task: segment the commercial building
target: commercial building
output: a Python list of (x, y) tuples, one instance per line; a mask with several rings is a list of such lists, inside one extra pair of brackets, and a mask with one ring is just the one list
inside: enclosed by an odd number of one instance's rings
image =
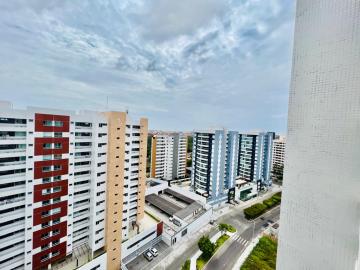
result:
[(1, 269), (41, 269), (50, 267), (54, 269), (74, 269), (82, 266), (82, 269), (120, 269), (122, 242), (128, 239), (132, 224), (140, 222), (144, 214), (147, 119), (141, 119), (139, 123), (132, 124), (126, 113), (112, 112), (105, 113), (87, 112), (82, 113), (36, 108), (21, 110), (12, 109), (11, 104), (1, 103), (0, 110), (0, 265)]
[(360, 8), (359, 1), (353, 0), (297, 0), (293, 65), (289, 107), (288, 128), (284, 179), (280, 220), (279, 243), (277, 261), (277, 270), (325, 269), (330, 270), (360, 270), (360, 221), (359, 200), (360, 182), (359, 174), (360, 166), (360, 63)]
[(285, 153), (286, 140), (285, 137), (281, 136), (280, 136), (273, 140), (272, 157), (272, 167), (274, 167), (274, 165), (282, 166), (284, 165)]
[(192, 168), (191, 184), (194, 191), (199, 194), (208, 198), (209, 203), (214, 204), (223, 202), (229, 199), (228, 196), (234, 197), (235, 181), (238, 162), (239, 139), (238, 132), (222, 130), (213, 130), (215, 131), (203, 132), (195, 132), (193, 137)]
[(150, 176), (153, 178), (168, 180), (178, 179), (185, 178), (186, 172), (186, 162), (187, 140), (187, 136), (182, 133), (157, 133), (152, 135), (151, 144), (151, 161)]
[(239, 134), (238, 166), (237, 171), (237, 175), (243, 180), (251, 182), (260, 182), (265, 185), (271, 185), (271, 174), (272, 154), (272, 150), (273, 140), (275, 136), (275, 132), (259, 132), (261, 133), (247, 134)]
[(162, 235), (162, 241), (166, 243), (169, 247), (177, 244), (188, 238), (188, 236), (197, 231), (210, 222), (213, 213), (213, 209), (210, 205), (206, 203), (206, 198), (196, 194), (185, 188), (181, 188), (176, 186), (169, 186), (163, 181), (155, 179), (148, 179), (148, 188), (146, 191), (146, 211), (152, 215), (160, 218), (163, 222), (164, 229)]

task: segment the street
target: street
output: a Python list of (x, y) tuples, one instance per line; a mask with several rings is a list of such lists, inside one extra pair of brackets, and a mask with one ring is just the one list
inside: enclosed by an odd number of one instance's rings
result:
[[(212, 258), (209, 262), (204, 269), (207, 270), (215, 270), (219, 269), (226, 270), (231, 270), (235, 264), (240, 255), (248, 244), (252, 239), (254, 233), (254, 237), (264, 229), (264, 225), (268, 223), (268, 220), (275, 222), (279, 220), (280, 212), (280, 208), (279, 206), (266, 213), (260, 218), (256, 219), (254, 222), (244, 221), (248, 223), (248, 227), (244, 231), (236, 233), (235, 237), (233, 237), (227, 241), (224, 245)], [(235, 222), (227, 221), (226, 223), (233, 224)]]

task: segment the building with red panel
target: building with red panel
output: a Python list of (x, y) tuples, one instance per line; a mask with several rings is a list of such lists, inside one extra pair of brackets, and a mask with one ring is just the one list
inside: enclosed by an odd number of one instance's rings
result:
[[(147, 120), (143, 119), (137, 124), (132, 124), (126, 113), (101, 113), (95, 112), (77, 113), (70, 111), (61, 111), (37, 108), (28, 108), (24, 110), (14, 110), (10, 104), (2, 103), (0, 107), (0, 269), (77, 269), (120, 269), (121, 261), (121, 243), (130, 238), (131, 224), (138, 224), (143, 217), (145, 197), (145, 165), (147, 128)], [(109, 220), (119, 221), (120, 226), (118, 231), (110, 230), (113, 226)], [(115, 239), (119, 246), (111, 249), (109, 239)], [(120, 205), (119, 211), (115, 209)]]

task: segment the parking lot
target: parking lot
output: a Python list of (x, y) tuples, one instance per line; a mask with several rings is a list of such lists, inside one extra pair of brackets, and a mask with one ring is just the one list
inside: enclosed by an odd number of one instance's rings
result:
[(171, 248), (168, 246), (162, 241), (153, 246), (158, 250), (158, 256), (156, 257), (151, 261), (150, 262), (141, 254), (132, 261), (125, 266), (130, 270), (140, 270), (147, 269), (147, 270), (151, 269), (155, 266), (170, 252)]

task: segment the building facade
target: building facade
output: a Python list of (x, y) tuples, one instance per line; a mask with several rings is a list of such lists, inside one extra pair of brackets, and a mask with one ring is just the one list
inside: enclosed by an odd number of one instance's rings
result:
[(287, 143), (280, 221), (279, 244), (277, 260), (277, 270), (325, 269), (330, 270), (360, 270), (360, 201), (359, 197), (360, 185), (359, 171), (360, 167), (360, 63), (360, 6), (358, 0), (297, 0), (293, 63), (289, 108)]
[(285, 155), (285, 151), (286, 141), (285, 137), (281, 136), (273, 140), (272, 157), (272, 167), (274, 167), (274, 165), (282, 166), (284, 165)]
[(276, 134), (272, 132), (261, 132), (254, 134), (239, 134), (239, 147), (238, 164), (237, 175), (240, 179), (248, 181), (255, 182), (261, 181), (264, 185), (271, 185), (271, 174), (272, 154), (273, 140)]
[(187, 140), (187, 136), (182, 133), (158, 133), (151, 136), (151, 161), (150, 176), (153, 178), (168, 180), (184, 178), (186, 173), (186, 162)]
[(229, 190), (235, 187), (235, 178), (236, 178), (239, 143), (238, 133), (234, 131), (218, 130), (208, 132), (195, 132), (193, 136), (192, 169), (192, 174), (191, 179), (192, 183), (192, 187), (195, 192), (208, 198), (209, 203), (213, 204), (225, 201), (227, 198)]
[[(146, 119), (142, 119), (139, 124), (133, 125), (125, 113), (109, 113), (105, 114), (92, 112), (77, 114), (73, 112), (33, 108), (25, 110), (13, 110), (11, 104), (2, 104), (0, 111), (0, 237), (0, 266), (4, 269), (41, 269), (45, 268), (60, 269), (65, 265), (70, 269), (75, 269), (93, 259), (92, 265), (96, 264), (107, 269), (119, 269), (121, 256), (120, 252), (121, 242), (127, 239), (128, 230), (132, 221), (141, 219), (144, 206), (145, 169), (147, 124)], [(122, 131), (125, 135), (125, 141), (116, 141)], [(117, 231), (112, 221), (121, 224)], [(112, 129), (113, 121), (117, 123), (116, 130)], [(115, 176), (115, 168), (122, 170)], [(121, 207), (115, 209), (114, 204)]]

